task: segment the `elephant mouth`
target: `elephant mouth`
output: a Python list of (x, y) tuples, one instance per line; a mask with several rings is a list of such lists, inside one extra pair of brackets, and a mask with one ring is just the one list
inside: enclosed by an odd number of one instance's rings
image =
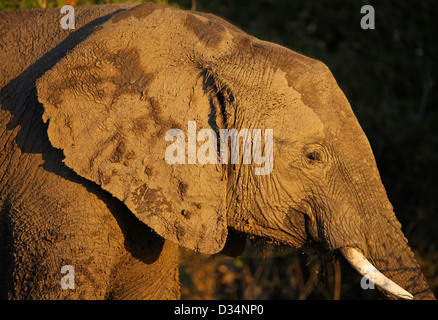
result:
[(339, 250), (354, 268), (363, 276), (376, 285), (390, 293), (400, 298), (405, 299), (412, 300), (413, 298), (412, 294), (411, 294), (402, 288), (391, 280), (385, 276), (376, 268), (369, 262), (359, 249), (351, 247), (344, 247)]

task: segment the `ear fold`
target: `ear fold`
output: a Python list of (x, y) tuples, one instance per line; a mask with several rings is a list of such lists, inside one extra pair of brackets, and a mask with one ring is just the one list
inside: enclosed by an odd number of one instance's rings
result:
[[(204, 82), (202, 69), (192, 61), (195, 50), (210, 55), (215, 53), (198, 47), (210, 44), (212, 49), (220, 49), (215, 35), (221, 35), (226, 31), (217, 24), (205, 22), (206, 31), (201, 34), (183, 35), (189, 13), (154, 5), (144, 5), (116, 16), (100, 27), (39, 80), (37, 86), (39, 100), (44, 106), (44, 121), (49, 121), (48, 136), (53, 146), (63, 150), (65, 157), (64, 163), (78, 174), (98, 184), (124, 203), (141, 220), (163, 237), (188, 248), (207, 253), (216, 253), (223, 247), (227, 236), (225, 199), (227, 187), (222, 166), (219, 162), (202, 164), (196, 158), (196, 163), (188, 164), (195, 144), (197, 151), (205, 142), (198, 135), (198, 142), (188, 132), (189, 121), (196, 121), (196, 133), (203, 129), (216, 127), (215, 119), (216, 111)], [(172, 163), (166, 157), (166, 150), (171, 157), (177, 152), (178, 159), (184, 159), (184, 163)]]

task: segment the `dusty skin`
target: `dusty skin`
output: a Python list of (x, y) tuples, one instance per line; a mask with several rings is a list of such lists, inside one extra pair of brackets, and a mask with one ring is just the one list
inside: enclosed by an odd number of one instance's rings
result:
[[(371, 148), (349, 104), (329, 70), (324, 64), (274, 44), (257, 40), (214, 15), (179, 10), (149, 3), (76, 7), (76, 30), (62, 30), (58, 9), (0, 12), (0, 60), (8, 62), (0, 75), (0, 245), (0, 297), (6, 299), (179, 299), (178, 258), (179, 246), (210, 254), (224, 251), (237, 253), (243, 246), (232, 235), (236, 232), (260, 236), (306, 250), (318, 243), (320, 250), (345, 250), (352, 247), (387, 277), (418, 299), (434, 298), (408, 245), (382, 184)], [(163, 159), (169, 142), (164, 139), (169, 129), (186, 130), (188, 121), (196, 121), (198, 128), (223, 129), (273, 129), (273, 171), (268, 175), (254, 175), (254, 164), (211, 164), (171, 165)], [(75, 266), (75, 290), (65, 290), (60, 287), (60, 268), (65, 265)]]

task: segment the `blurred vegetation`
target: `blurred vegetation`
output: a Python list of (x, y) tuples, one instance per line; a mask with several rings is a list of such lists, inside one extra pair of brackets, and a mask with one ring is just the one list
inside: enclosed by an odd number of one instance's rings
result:
[[(258, 0), (246, 1), (224, 0), (219, 1), (196, 0), (197, 10), (213, 13), (222, 17), (256, 37), (283, 45), (293, 50), (322, 61), (328, 65), (348, 99), (372, 146), (383, 181), (398, 218), (431, 287), (438, 295), (438, 192), (437, 175), (438, 157), (437, 58), (438, 1), (432, 0), (401, 1), (303, 0)], [(183, 298), (190, 299), (336, 299), (383, 298), (376, 290), (361, 290), (360, 276), (342, 259), (306, 256), (291, 248), (275, 248), (271, 245), (261, 246), (259, 242), (248, 240), (247, 248), (242, 257), (234, 259), (220, 255), (208, 256), (184, 250), (182, 256), (181, 279), (183, 287)], [(2, 0), (0, 9), (22, 9), (40, 7), (58, 7), (65, 4), (78, 5), (123, 2), (111, 0)], [(366, 4), (372, 4), (376, 13), (375, 30), (362, 30), (360, 8)], [(170, 5), (190, 9), (192, 0), (169, 1)]]

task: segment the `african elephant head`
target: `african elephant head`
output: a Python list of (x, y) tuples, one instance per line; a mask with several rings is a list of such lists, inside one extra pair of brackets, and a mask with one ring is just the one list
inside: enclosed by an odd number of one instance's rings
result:
[(48, 136), (53, 146), (63, 150), (66, 164), (79, 175), (96, 183), (121, 201), (142, 221), (164, 238), (188, 248), (210, 254), (221, 251), (227, 239), (228, 228), (267, 238), (296, 247), (305, 248), (316, 244), (328, 250), (340, 250), (357, 269), (365, 274), (371, 264), (379, 270), (375, 282), (395, 295), (406, 298), (433, 298), (403, 234), (384, 189), (370, 145), (345, 97), (329, 70), (324, 64), (277, 45), (256, 39), (219, 18), (207, 14), (188, 12), (152, 4), (145, 4), (119, 14), (101, 26), (42, 77), (37, 83), (38, 97), (45, 109), (43, 119), (49, 123)]

